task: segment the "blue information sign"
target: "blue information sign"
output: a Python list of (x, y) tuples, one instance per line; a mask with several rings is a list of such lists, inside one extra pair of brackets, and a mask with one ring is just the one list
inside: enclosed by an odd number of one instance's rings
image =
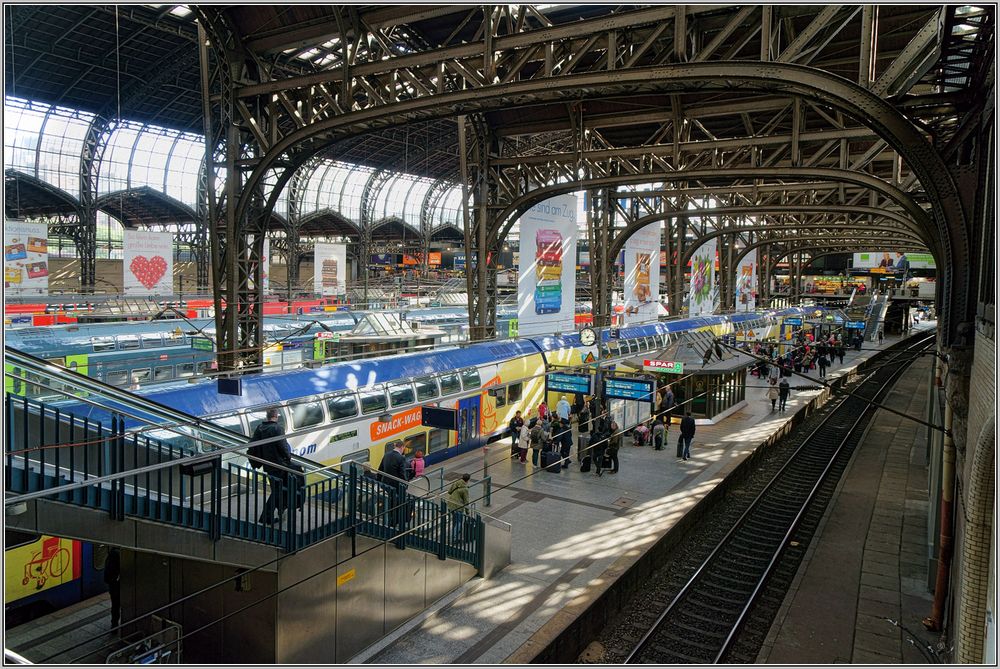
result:
[(802, 326), (802, 317), (787, 317), (783, 320), (785, 325), (789, 325)]
[(618, 379), (604, 379), (605, 395), (607, 398), (630, 399), (650, 402), (653, 403), (655, 398), (654, 393), (654, 383), (650, 381)]
[(588, 375), (582, 375), (562, 373), (551, 373), (547, 375), (547, 387), (549, 391), (559, 391), (590, 395), (592, 392), (591, 377)]
[(865, 321), (847, 321), (845, 325), (846, 329), (865, 329)]

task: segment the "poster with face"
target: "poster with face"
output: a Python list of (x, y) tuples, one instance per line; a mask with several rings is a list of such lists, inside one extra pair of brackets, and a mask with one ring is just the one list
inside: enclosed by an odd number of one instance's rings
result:
[(636, 324), (654, 322), (658, 319), (659, 285), (659, 261), (662, 221), (646, 225), (625, 242), (623, 263), (624, 271), (624, 307), (623, 320), (624, 324)]
[(520, 232), (518, 290), (518, 325), (520, 335), (553, 334), (557, 332), (570, 333), (574, 331), (575, 311), (575, 283), (577, 240), (577, 197), (573, 194), (554, 197), (536, 204), (520, 218)]
[(694, 316), (713, 313), (715, 309), (715, 271), (716, 239), (714, 238), (704, 243), (695, 253), (692, 257), (690, 275), (689, 310), (689, 315)]
[(757, 279), (757, 249), (753, 249), (743, 257), (736, 271), (735, 283), (736, 311), (741, 312), (747, 312), (754, 311), (756, 307)]
[(4, 219), (4, 278), (5, 294), (14, 297), (47, 295), (49, 270), (48, 262), (47, 225), (43, 223), (33, 223)]
[(125, 230), (123, 234), (123, 286), (126, 295), (143, 296), (164, 296), (173, 294), (173, 234), (168, 232), (154, 232), (134, 230)]
[(314, 247), (314, 293), (324, 296), (342, 296), (346, 294), (346, 245), (317, 242)]

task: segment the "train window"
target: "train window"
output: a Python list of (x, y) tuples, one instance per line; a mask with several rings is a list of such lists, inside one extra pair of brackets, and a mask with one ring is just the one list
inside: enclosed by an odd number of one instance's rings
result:
[(5, 529), (5, 550), (9, 550), (21, 546), (33, 543), (39, 539), (41, 535), (17, 531), (18, 530)]
[(448, 448), (449, 434), (447, 430), (441, 429), (431, 429), (427, 435), (427, 448), (424, 453), (426, 454)]
[(294, 429), (300, 429), (321, 423), (324, 419), (321, 402), (316, 401), (310, 402), (302, 402), (290, 405), (292, 416), (292, 421)]
[(95, 337), (91, 339), (94, 352), (99, 352), (112, 351), (116, 349), (115, 341), (113, 337)]
[(374, 390), (372, 391), (363, 391), (359, 392), (361, 403), (362, 414), (372, 414), (386, 409), (386, 398), (384, 392), (380, 390)]
[(105, 382), (110, 385), (121, 387), (125, 387), (128, 382), (128, 372), (124, 370), (107, 371), (105, 377)]
[(211, 370), (211, 364), (206, 361), (200, 361), (196, 363), (196, 373), (199, 375), (203, 375)]
[(522, 399), (523, 391), (523, 384), (519, 382), (508, 386), (507, 391), (507, 397), (508, 403), (512, 403), (520, 401)]
[(416, 388), (417, 401), (426, 401), (434, 398), (438, 396), (438, 390), (437, 385), (432, 377), (422, 377), (415, 380), (414, 384)]
[(136, 384), (144, 384), (150, 381), (152, 373), (150, 368), (142, 368), (140, 369), (135, 369), (131, 371), (131, 383)]
[(426, 443), (426, 434), (423, 433), (412, 435), (404, 438), (404, 454), (413, 455), (418, 449), (427, 454)]
[(153, 377), (154, 381), (165, 381), (173, 379), (174, 369), (172, 366), (155, 367)]
[(370, 462), (370, 453), (369, 449), (364, 449), (346, 454), (340, 459), (341, 465), (350, 462), (355, 462), (359, 464)]
[(389, 395), (392, 407), (414, 403), (414, 392), (412, 386), (408, 383), (403, 384), (395, 384), (389, 386)]
[(213, 423), (220, 426), (228, 429), (239, 434), (245, 434), (245, 429), (239, 415), (229, 415), (211, 419)]
[(358, 410), (354, 394), (347, 394), (332, 397), (327, 399), (327, 407), (332, 421), (350, 417), (357, 415)]
[(195, 371), (195, 367), (194, 363), (180, 363), (176, 366), (177, 372), (177, 377), (180, 378), (190, 377), (194, 375)]
[(481, 387), (481, 381), (478, 369), (474, 368), (468, 368), (460, 372), (463, 388), (467, 390)]
[(452, 373), (444, 374), (439, 377), (440, 386), (442, 395), (446, 395), (459, 392), (461, 391), (461, 387), (458, 374)]
[(157, 348), (162, 346), (162, 338), (160, 333), (149, 333), (141, 335), (142, 348)]
[(139, 338), (133, 335), (128, 335), (126, 336), (119, 336), (118, 340), (121, 350), (127, 350), (138, 349), (140, 346)]
[(507, 402), (507, 387), (500, 387), (498, 388), (490, 388), (489, 393), (495, 398), (496, 407), (498, 408), (506, 406)]

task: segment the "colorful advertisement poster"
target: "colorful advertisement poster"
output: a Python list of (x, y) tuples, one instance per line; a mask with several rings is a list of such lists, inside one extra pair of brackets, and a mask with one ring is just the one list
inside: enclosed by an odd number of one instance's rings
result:
[(694, 316), (713, 313), (715, 309), (715, 271), (716, 239), (712, 238), (703, 244), (692, 257), (691, 266), (689, 302), (689, 315)]
[(932, 254), (928, 253), (897, 252), (884, 251), (880, 252), (853, 253), (852, 268), (859, 269), (884, 268), (889, 271), (897, 269), (901, 270), (905, 264), (904, 259), (909, 265), (909, 269), (936, 269), (936, 265)]
[(168, 232), (155, 232), (135, 230), (125, 230), (123, 234), (123, 285), (125, 295), (142, 296), (160, 296), (173, 294), (173, 234)]
[(337, 296), (346, 294), (346, 245), (339, 244), (316, 242), (314, 248), (314, 292), (323, 296)]
[(49, 273), (47, 235), (47, 223), (33, 223), (4, 219), (4, 278), (5, 294), (13, 297), (46, 295), (48, 291), (48, 279)]
[(658, 320), (659, 284), (659, 252), (661, 244), (661, 236), (662, 220), (648, 225), (639, 230), (624, 243), (624, 306), (623, 323), (627, 325), (654, 322)]
[(518, 310), (519, 332), (521, 336), (574, 332), (575, 300), (575, 279), (577, 240), (577, 196), (572, 194), (551, 198), (535, 205), (519, 218), (520, 232), (518, 292)]
[(266, 294), (270, 291), (270, 280), (269, 276), (270, 266), (270, 241), (268, 237), (264, 239), (263, 253), (261, 261), (261, 272), (262, 292)]
[(735, 308), (737, 312), (748, 312), (756, 310), (757, 278), (757, 249), (753, 249), (742, 259), (736, 271), (735, 282), (735, 297), (736, 301)]

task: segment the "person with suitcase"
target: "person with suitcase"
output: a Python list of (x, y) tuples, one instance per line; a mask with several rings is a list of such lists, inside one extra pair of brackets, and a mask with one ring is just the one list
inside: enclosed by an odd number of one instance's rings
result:
[(559, 473), (562, 469), (559, 455), (556, 448), (556, 442), (551, 439), (545, 441), (545, 445), (541, 455), (541, 464), (548, 472)]
[(618, 425), (614, 420), (610, 425), (611, 435), (608, 442), (608, 446), (606, 452), (606, 461), (604, 464), (611, 467), (611, 474), (617, 474), (619, 470), (619, 459), (618, 454), (622, 444), (622, 435)]
[(582, 403), (581, 408), (577, 415), (579, 433), (577, 451), (577, 462), (581, 462), (584, 455), (588, 453), (587, 448), (589, 446), (590, 430), (590, 421), (591, 417), (589, 407), (587, 403)]
[(606, 448), (608, 444), (607, 435), (604, 430), (604, 424), (602, 419), (595, 424), (591, 439), (591, 455), (595, 472), (598, 477), (602, 476)]

